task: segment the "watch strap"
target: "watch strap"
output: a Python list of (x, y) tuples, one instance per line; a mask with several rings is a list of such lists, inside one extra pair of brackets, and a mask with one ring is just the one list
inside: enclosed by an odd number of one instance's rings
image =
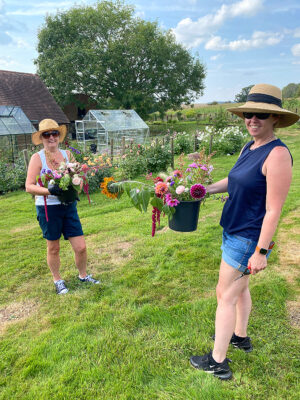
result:
[(257, 245), (256, 247), (256, 251), (260, 253), (261, 254), (266, 255), (268, 253), (268, 249), (258, 247)]

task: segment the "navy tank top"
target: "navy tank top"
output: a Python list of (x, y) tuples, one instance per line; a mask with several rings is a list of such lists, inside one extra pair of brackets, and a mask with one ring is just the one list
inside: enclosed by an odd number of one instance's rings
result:
[(279, 146), (288, 147), (279, 139), (277, 139), (250, 151), (251, 146), (254, 142), (252, 141), (246, 144), (241, 154), (236, 163), (229, 173), (228, 178), (228, 191), (229, 197), (224, 206), (220, 222), (220, 224), (227, 233), (234, 234), (256, 241), (258, 241), (264, 216), (266, 212), (266, 178), (262, 172), (262, 167), (269, 154), (274, 147)]

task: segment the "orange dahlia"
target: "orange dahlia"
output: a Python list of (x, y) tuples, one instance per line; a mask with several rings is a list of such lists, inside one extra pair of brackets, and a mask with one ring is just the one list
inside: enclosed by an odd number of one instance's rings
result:
[(162, 196), (168, 192), (168, 185), (164, 182), (158, 182), (155, 186), (155, 191), (156, 195), (162, 195)]

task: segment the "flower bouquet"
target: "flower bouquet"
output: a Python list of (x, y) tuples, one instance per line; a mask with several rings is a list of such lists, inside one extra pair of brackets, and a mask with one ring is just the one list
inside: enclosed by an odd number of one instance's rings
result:
[[(90, 200), (88, 191), (89, 185), (88, 187), (87, 173), (92, 169), (86, 164), (81, 164), (77, 162), (72, 163), (63, 161), (56, 170), (49, 170), (42, 169), (40, 175), (36, 178), (39, 185), (48, 188), (48, 184), (54, 185), (58, 185), (59, 188), (62, 189), (61, 193), (58, 197), (62, 204), (66, 205), (70, 204), (76, 200), (79, 200), (78, 194), (81, 190), (82, 186), (85, 193), (87, 194), (89, 202), (90, 204)], [(47, 205), (46, 200), (46, 196), (44, 196), (45, 211), (46, 219), (48, 222)]]
[[(168, 216), (170, 229), (186, 232), (195, 230), (197, 226), (200, 202), (204, 201), (207, 196), (205, 185), (211, 183), (211, 173), (214, 167), (209, 164), (211, 156), (205, 156), (203, 151), (189, 156), (194, 161), (185, 168), (182, 155), (179, 159), (179, 168), (168, 173), (161, 173), (155, 178), (151, 173), (146, 176), (147, 180), (152, 181), (152, 185), (136, 181), (129, 181), (115, 182), (113, 178), (109, 180), (104, 181), (101, 187), (102, 193), (112, 198), (120, 197), (124, 192), (128, 195), (133, 205), (140, 211), (146, 211), (149, 203), (152, 205), (152, 235), (154, 237), (157, 227), (160, 223), (161, 214)], [(186, 225), (186, 220), (191, 222), (190, 226)], [(189, 214), (190, 207), (194, 210)]]

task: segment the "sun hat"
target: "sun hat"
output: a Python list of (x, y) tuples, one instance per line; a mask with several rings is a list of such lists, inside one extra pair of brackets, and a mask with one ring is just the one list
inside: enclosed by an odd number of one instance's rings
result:
[(282, 94), (281, 90), (277, 87), (272, 85), (266, 84), (257, 84), (252, 87), (248, 94), (247, 99), (245, 104), (241, 106), (227, 109), (230, 112), (244, 119), (243, 112), (250, 112), (271, 113), (280, 115), (279, 121), (277, 122), (276, 127), (286, 127), (292, 125), (299, 120), (300, 116), (299, 115), (288, 110), (282, 108)]
[(59, 141), (60, 143), (63, 142), (67, 132), (67, 128), (66, 125), (63, 125), (59, 126), (57, 122), (55, 120), (51, 119), (43, 119), (39, 124), (39, 130), (33, 133), (32, 134), (32, 142), (34, 145), (38, 145), (42, 143), (41, 136), (42, 133), (47, 131), (56, 130), (60, 132)]

